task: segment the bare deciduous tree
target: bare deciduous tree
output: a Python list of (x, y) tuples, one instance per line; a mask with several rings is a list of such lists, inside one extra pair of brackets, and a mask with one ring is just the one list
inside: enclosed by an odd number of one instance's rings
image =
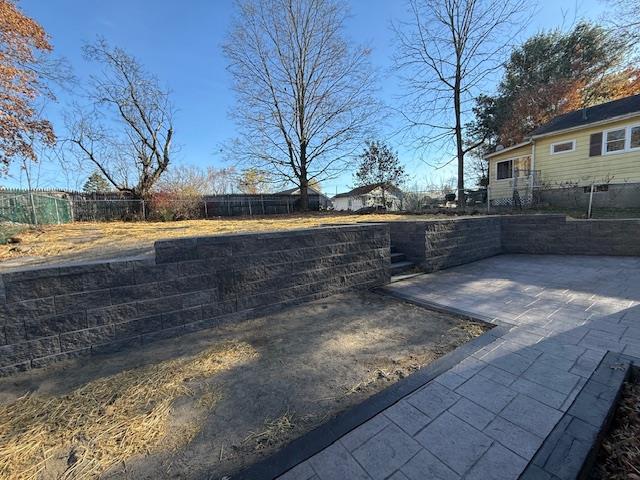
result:
[(458, 169), (457, 182), (458, 206), (464, 206), (464, 157), (481, 143), (465, 144), (465, 126), (475, 98), (487, 80), (501, 65), (518, 25), (522, 25), (528, 3), (524, 0), (408, 0), (410, 20), (394, 26), (398, 42), (395, 66), (402, 74), (402, 80), (406, 89), (405, 104), (402, 113), (407, 122), (407, 128), (416, 136), (417, 146), (423, 148), (438, 148), (442, 151), (448, 152), (455, 148), (455, 154), (443, 164), (457, 160)]
[(155, 186), (154, 190), (169, 192), (178, 196), (211, 195), (221, 195), (233, 193), (241, 177), (234, 167), (218, 168), (209, 165), (206, 169), (197, 166), (183, 165), (175, 165), (169, 167)]
[(636, 41), (640, 39), (640, 0), (604, 0), (611, 6), (607, 10), (607, 18), (613, 25), (617, 31), (630, 36), (630, 39)]
[(80, 159), (94, 164), (105, 177), (117, 190), (130, 193), (136, 198), (147, 198), (153, 187), (170, 163), (173, 135), (173, 113), (168, 91), (162, 88), (156, 78), (145, 71), (139, 62), (120, 48), (110, 46), (102, 39), (93, 44), (84, 47), (85, 58), (103, 65), (101, 75), (92, 76), (88, 94), (89, 108), (77, 107), (68, 120), (69, 139)]
[(374, 79), (368, 60), (369, 49), (350, 46), (342, 31), (346, 13), (345, 5), (340, 0), (237, 0), (238, 15), (224, 47), (238, 102), (231, 114), (241, 131), (229, 154), (249, 163), (260, 171), (268, 171), (295, 184), (300, 188), (302, 208), (308, 208), (307, 190), (310, 182), (331, 178), (343, 170), (348, 159), (363, 139), (368, 136), (377, 120), (378, 104), (373, 95)]

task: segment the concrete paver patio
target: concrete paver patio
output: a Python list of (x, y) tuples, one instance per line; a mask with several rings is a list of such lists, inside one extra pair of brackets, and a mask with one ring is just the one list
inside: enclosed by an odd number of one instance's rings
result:
[(507, 323), (515, 326), (505, 334), (423, 387), (399, 401), (279, 478), (285, 480), (393, 479), (397, 480), (450, 479), (517, 479), (608, 351), (640, 356), (640, 257), (612, 257), (503, 255), (389, 285), (387, 291), (407, 299), (463, 311), (496, 323)]

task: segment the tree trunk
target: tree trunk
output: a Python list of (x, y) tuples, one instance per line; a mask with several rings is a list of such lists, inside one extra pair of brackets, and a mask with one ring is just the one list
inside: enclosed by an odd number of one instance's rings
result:
[(307, 145), (304, 142), (300, 144), (300, 174), (299, 178), (300, 182), (300, 194), (301, 196), (300, 207), (303, 212), (309, 211), (308, 186), (308, 175), (307, 168), (306, 149)]
[(308, 189), (308, 182), (305, 177), (305, 179), (300, 179), (300, 206), (301, 210), (305, 212), (309, 210)]
[(457, 179), (457, 204), (458, 208), (465, 208), (464, 179), (464, 155), (461, 118), (461, 84), (460, 63), (458, 61), (454, 94), (455, 124), (455, 136), (456, 140), (458, 168)]

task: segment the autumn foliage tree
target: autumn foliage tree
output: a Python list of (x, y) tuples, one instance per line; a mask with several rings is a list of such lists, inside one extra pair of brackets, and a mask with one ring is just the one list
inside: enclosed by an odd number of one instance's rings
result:
[(39, 67), (46, 65), (46, 56), (53, 50), (45, 31), (37, 22), (23, 14), (12, 0), (0, 0), (0, 162), (5, 170), (15, 156), (35, 160), (34, 142), (43, 142), (50, 145), (56, 141), (51, 123), (40, 117), (36, 102), (44, 94), (50, 94), (44, 83), (47, 74)]
[(255, 168), (249, 168), (242, 171), (242, 172), (238, 180), (238, 188), (242, 193), (249, 194), (255, 194), (268, 193), (271, 189), (271, 185), (273, 184), (273, 180), (268, 172), (259, 170)]
[(474, 143), (480, 139), (484, 141), (479, 153), (494, 150), (497, 145), (509, 146), (520, 142), (531, 132), (557, 115), (623, 97), (640, 93), (640, 71), (636, 68), (625, 64), (628, 47), (624, 39), (611, 34), (604, 27), (581, 22), (571, 32), (552, 31), (536, 34), (512, 52), (495, 96), (480, 95), (476, 99), (475, 118), (469, 125), (467, 142)]

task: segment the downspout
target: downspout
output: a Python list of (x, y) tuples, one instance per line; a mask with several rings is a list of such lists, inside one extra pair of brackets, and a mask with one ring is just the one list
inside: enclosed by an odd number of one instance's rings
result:
[(487, 214), (490, 214), (490, 208), (491, 194), (490, 196), (491, 188), (491, 160), (487, 159), (488, 164), (487, 169)]
[(534, 178), (536, 170), (535, 168), (536, 150), (536, 144), (534, 139), (532, 139), (532, 147), (531, 164), (530, 181), (531, 197), (531, 201), (533, 205), (534, 193), (534, 188), (535, 178)]

